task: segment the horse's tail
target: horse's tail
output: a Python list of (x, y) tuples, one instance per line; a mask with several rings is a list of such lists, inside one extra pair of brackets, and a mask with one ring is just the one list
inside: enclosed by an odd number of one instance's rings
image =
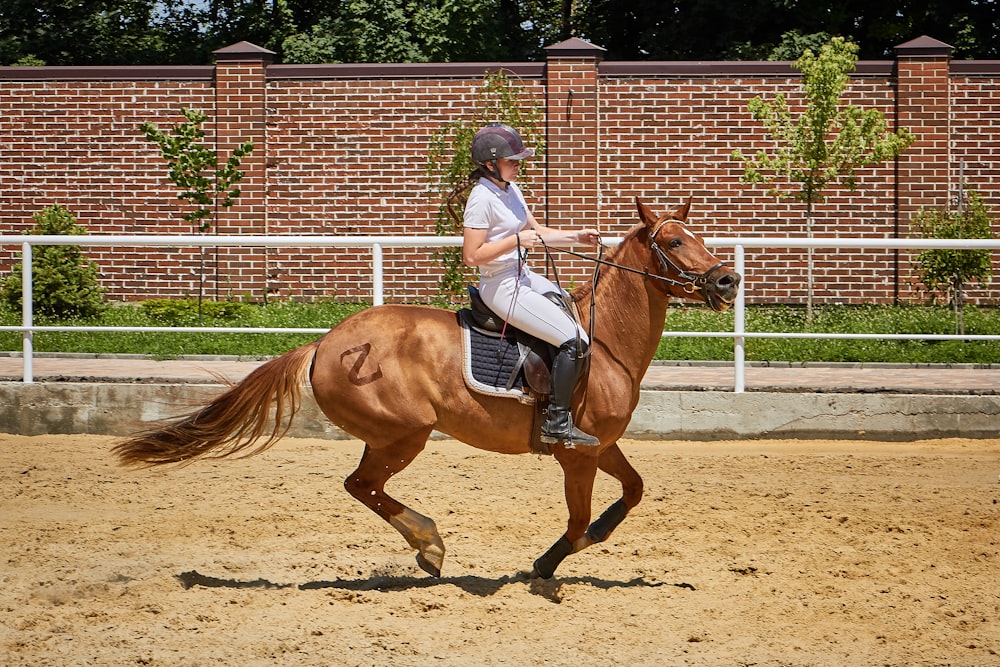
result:
[(190, 462), (202, 458), (223, 458), (242, 453), (242, 457), (253, 456), (269, 448), (288, 432), (301, 401), (301, 386), (310, 367), (318, 341), (314, 341), (261, 365), (240, 382), (202, 408), (163, 425), (137, 434), (117, 444), (112, 451), (121, 465), (143, 467)]

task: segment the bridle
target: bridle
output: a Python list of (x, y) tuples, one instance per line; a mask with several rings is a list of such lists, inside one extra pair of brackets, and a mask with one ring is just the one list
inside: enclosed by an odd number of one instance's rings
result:
[[(651, 278), (658, 279), (673, 285), (681, 287), (688, 294), (704, 289), (712, 275), (717, 271), (725, 266), (725, 262), (720, 262), (702, 273), (694, 274), (679, 267), (672, 261), (656, 242), (656, 236), (664, 225), (672, 219), (664, 215), (658, 222), (656, 226), (649, 235), (650, 246), (660, 262), (664, 275), (651, 275), (647, 271), (639, 272)], [(672, 269), (677, 275), (677, 279), (673, 279), (666, 275), (668, 269)], [(617, 267), (625, 270), (629, 267)]]

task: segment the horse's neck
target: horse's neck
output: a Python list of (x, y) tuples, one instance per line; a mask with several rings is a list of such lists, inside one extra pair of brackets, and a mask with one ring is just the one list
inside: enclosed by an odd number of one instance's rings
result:
[[(653, 280), (631, 272), (608, 266), (602, 268), (595, 295), (594, 335), (597, 347), (608, 354), (613, 365), (624, 370), (637, 381), (645, 374), (661, 339), (668, 298), (655, 284)], [(627, 241), (613, 259), (614, 263), (640, 271), (647, 269), (648, 256), (636, 239), (632, 237), (631, 242)]]

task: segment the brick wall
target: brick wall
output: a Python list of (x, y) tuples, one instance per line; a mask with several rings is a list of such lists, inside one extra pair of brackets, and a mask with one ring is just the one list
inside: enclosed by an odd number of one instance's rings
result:
[[(692, 228), (703, 235), (805, 235), (805, 206), (766, 195), (765, 188), (740, 184), (741, 165), (729, 157), (732, 150), (764, 147), (762, 131), (745, 110), (751, 96), (784, 93), (793, 104), (801, 100), (799, 75), (785, 63), (602, 63), (601, 50), (575, 38), (549, 48), (547, 63), (412, 65), (272, 65), (269, 53), (245, 42), (218, 51), (215, 67), (0, 68), (0, 233), (17, 233), (32, 226), (31, 214), (55, 203), (67, 206), (92, 233), (190, 233), (160, 155), (138, 129), (147, 120), (166, 128), (181, 121), (181, 106), (208, 112), (208, 139), (224, 157), (241, 141), (253, 140), (256, 149), (244, 162), (243, 194), (232, 209), (221, 209), (214, 231), (225, 234), (432, 234), (439, 202), (425, 174), (427, 148), (434, 130), (473, 113), (485, 70), (503, 66), (543, 105), (548, 152), (531, 173), (535, 215), (559, 226), (597, 225), (607, 236), (623, 235), (636, 221), (635, 196), (660, 210), (692, 197)], [(943, 206), (955, 196), (960, 177), (996, 210), (1000, 205), (1000, 103), (996, 94), (1000, 73), (995, 63), (950, 61), (948, 46), (923, 38), (900, 46), (895, 61), (860, 62), (847, 92), (850, 102), (876, 108), (916, 133), (919, 141), (896, 163), (863, 170), (857, 192), (831, 188), (814, 213), (816, 236), (906, 237), (910, 218), (923, 206)], [(90, 251), (113, 298), (126, 300), (196, 294), (201, 261), (205, 261), (208, 293), (217, 297), (371, 299), (370, 254), (366, 249), (224, 249), (218, 250), (116, 248)], [(815, 251), (815, 300), (819, 303), (854, 303), (917, 299), (911, 255), (904, 251)], [(805, 250), (748, 249), (748, 300), (753, 303), (802, 303), (805, 299)], [(386, 249), (385, 294), (389, 301), (426, 301), (435, 295), (439, 269), (432, 250)], [(587, 270), (581, 261), (559, 258), (563, 281), (584, 279)], [(16, 262), (18, 248), (0, 248), (0, 276)], [(972, 299), (995, 305), (995, 291), (976, 290)]]

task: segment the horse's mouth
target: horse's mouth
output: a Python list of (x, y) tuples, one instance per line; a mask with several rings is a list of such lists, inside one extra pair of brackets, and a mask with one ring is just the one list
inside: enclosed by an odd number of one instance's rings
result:
[(722, 312), (729, 310), (736, 301), (737, 291), (734, 289), (732, 294), (720, 294), (718, 291), (708, 290), (706, 292), (707, 302), (714, 312)]
[(705, 291), (705, 295), (709, 306), (716, 312), (724, 312), (728, 310), (736, 300), (742, 280), (740, 275), (736, 273), (731, 273), (710, 284)]
[(736, 299), (726, 299), (714, 294), (708, 294), (708, 303), (714, 312), (725, 312), (730, 309), (735, 300)]

